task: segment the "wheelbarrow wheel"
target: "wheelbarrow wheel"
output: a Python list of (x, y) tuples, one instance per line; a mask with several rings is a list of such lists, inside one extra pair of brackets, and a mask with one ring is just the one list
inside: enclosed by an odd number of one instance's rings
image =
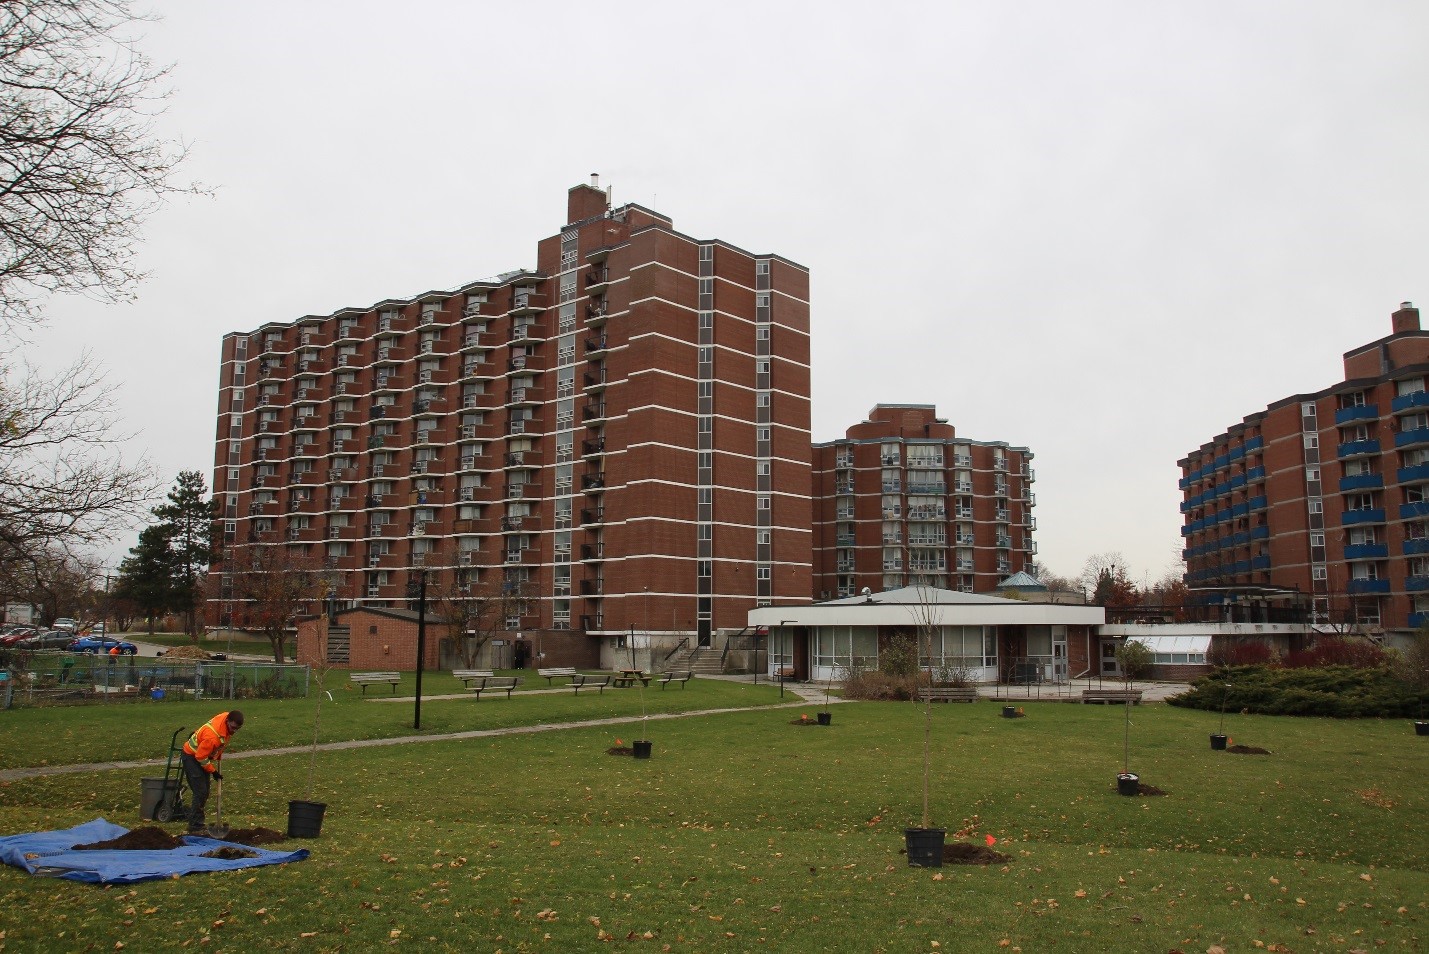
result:
[(160, 804), (155, 811), (155, 820), (164, 823), (174, 820), (174, 811), (172, 806), (168, 804)]

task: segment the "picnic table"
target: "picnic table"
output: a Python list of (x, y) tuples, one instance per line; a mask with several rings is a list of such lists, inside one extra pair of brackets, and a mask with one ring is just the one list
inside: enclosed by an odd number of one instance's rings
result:
[(643, 687), (649, 685), (650, 675), (639, 669), (619, 669), (612, 683), (617, 687), (632, 687), (638, 680)]

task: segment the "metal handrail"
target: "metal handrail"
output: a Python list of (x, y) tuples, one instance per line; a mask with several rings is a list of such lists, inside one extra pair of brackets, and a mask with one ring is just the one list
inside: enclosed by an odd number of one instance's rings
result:
[(664, 660), (666, 662), (677, 652), (688, 646), (689, 641), (689, 637), (684, 637), (665, 655)]

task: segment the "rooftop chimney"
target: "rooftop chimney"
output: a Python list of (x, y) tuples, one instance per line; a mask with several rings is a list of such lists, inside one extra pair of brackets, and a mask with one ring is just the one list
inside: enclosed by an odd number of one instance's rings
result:
[(1419, 309), (1414, 306), (1412, 302), (1401, 302), (1399, 309), (1392, 314), (1392, 326), (1394, 335), (1409, 332), (1416, 332), (1421, 330)]
[(591, 183), (577, 185), (568, 191), (568, 223), (580, 222), (604, 214), (609, 207), (609, 196), (598, 187), (598, 174), (591, 173)]

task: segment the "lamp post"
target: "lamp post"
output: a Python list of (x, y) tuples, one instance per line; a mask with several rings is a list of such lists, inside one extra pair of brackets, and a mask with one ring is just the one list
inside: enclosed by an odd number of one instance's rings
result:
[(420, 730), (420, 714), (425, 647), (427, 580), (426, 569), (420, 569), (418, 573), (417, 598), (418, 608), (418, 626), (414, 718), (414, 729)]

